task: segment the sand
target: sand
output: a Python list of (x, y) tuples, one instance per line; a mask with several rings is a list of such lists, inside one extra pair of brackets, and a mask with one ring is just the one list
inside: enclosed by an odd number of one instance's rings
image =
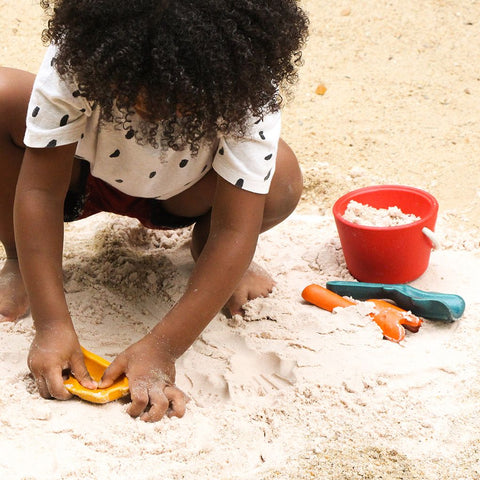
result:
[[(480, 307), (478, 285), (480, 265), (479, 76), (480, 4), (474, 0), (459, 2), (439, 0), (392, 2), (365, 0), (338, 3), (304, 0), (311, 19), (311, 36), (295, 97), (285, 108), (283, 135), (299, 155), (305, 175), (305, 193), (297, 212), (281, 225), (262, 236), (255, 259), (273, 274), (278, 284), (270, 297), (249, 302), (245, 318), (218, 315), (178, 363), (178, 384), (191, 397), (185, 417), (147, 424), (126, 415), (127, 400), (99, 406), (76, 400), (64, 402), (44, 400), (38, 395), (25, 363), (34, 332), (31, 317), (0, 325), (0, 478), (5, 479), (152, 479), (445, 479), (472, 480), (480, 478), (480, 348)], [(350, 280), (330, 209), (336, 198), (355, 188), (379, 183), (406, 184), (429, 190), (441, 204), (436, 230), (440, 245), (432, 254), (427, 272), (411, 284), (421, 289), (461, 294), (468, 305), (462, 318), (452, 323), (427, 320), (417, 334), (409, 333), (400, 345), (384, 340), (378, 326), (368, 318), (364, 304), (330, 314), (302, 301), (300, 294), (305, 285), (341, 279)], [(109, 359), (147, 332), (180, 296), (193, 265), (188, 252), (189, 231), (155, 232), (143, 229), (133, 220), (103, 214), (67, 226), (65, 244), (65, 289), (82, 345)], [(36, 1), (19, 0), (15, 3), (0, 1), (1, 65), (37, 71), (44, 49), (39, 39), (43, 18)], [(314, 92), (320, 83), (327, 88), (323, 96)]]

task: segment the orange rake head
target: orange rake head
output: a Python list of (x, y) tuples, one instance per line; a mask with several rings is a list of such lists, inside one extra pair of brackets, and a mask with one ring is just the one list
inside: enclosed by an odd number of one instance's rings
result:
[(383, 300), (371, 299), (367, 301), (375, 303), (375, 311), (371, 315), (372, 318), (381, 329), (385, 338), (398, 343), (405, 338), (405, 329), (406, 329), (412, 332), (417, 332), (422, 324), (423, 320), (409, 312)]

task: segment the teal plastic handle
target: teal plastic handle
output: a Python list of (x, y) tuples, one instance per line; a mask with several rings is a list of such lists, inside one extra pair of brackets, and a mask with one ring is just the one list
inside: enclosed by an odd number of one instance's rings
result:
[(461, 296), (454, 294), (424, 291), (406, 284), (388, 284), (342, 281), (331, 281), (326, 284), (328, 289), (342, 296), (350, 296), (355, 299), (362, 300), (373, 298), (393, 300), (399, 307), (410, 311), (414, 314), (422, 317), (434, 320), (454, 321), (463, 315), (465, 308), (465, 301)]

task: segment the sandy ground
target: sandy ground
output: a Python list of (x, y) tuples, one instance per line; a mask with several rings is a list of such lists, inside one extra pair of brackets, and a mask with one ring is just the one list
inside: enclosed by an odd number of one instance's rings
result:
[[(219, 314), (178, 364), (178, 383), (191, 397), (186, 417), (148, 425), (127, 417), (125, 400), (98, 406), (75, 400), (61, 402), (41, 400), (29, 375), (25, 360), (33, 333), (31, 317), (0, 326), (0, 475), (2, 479), (99, 479), (111, 476), (127, 479), (480, 479), (480, 399), (478, 335), (480, 331), (479, 273), (480, 268), (479, 75), (480, 3), (476, 0), (379, 1), (327, 2), (304, 0), (311, 19), (311, 34), (295, 98), (285, 109), (283, 135), (299, 155), (305, 175), (305, 195), (296, 215), (261, 238), (256, 259), (276, 276), (277, 288), (270, 298), (249, 302), (245, 319), (229, 319)], [(452, 323), (426, 321), (417, 334), (408, 333), (401, 345), (388, 342), (359, 305), (331, 314), (304, 303), (299, 295), (305, 285), (349, 278), (330, 209), (336, 198), (354, 188), (380, 183), (401, 183), (426, 189), (438, 199), (440, 208), (436, 231), (441, 247), (432, 253), (428, 271), (412, 284), (422, 289), (461, 294), (468, 305), (462, 318)], [(135, 221), (102, 215), (67, 226), (65, 248), (65, 287), (82, 345), (109, 359), (144, 334), (180, 296), (193, 265), (188, 253), (189, 231), (154, 232), (141, 229)], [(44, 49), (40, 40), (43, 18), (36, 0), (10, 2), (0, 1), (0, 64), (37, 71)], [(323, 96), (314, 92), (319, 83), (328, 88)]]

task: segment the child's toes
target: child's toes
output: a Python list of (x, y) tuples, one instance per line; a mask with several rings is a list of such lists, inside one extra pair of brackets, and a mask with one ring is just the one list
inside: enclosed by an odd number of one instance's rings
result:
[(242, 291), (236, 290), (227, 303), (226, 306), (232, 316), (237, 314), (242, 315), (245, 313), (243, 309), (243, 305), (248, 301), (248, 292), (241, 290)]

